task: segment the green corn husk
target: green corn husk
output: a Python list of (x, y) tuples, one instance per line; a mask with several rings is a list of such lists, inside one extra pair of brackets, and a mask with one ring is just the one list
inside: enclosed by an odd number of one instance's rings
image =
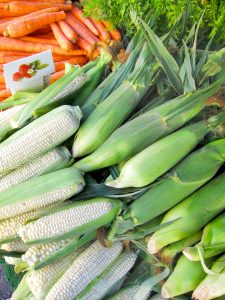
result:
[(164, 248), (158, 254), (160, 261), (161, 261), (168, 265), (172, 265), (176, 256), (185, 249), (185, 248), (194, 244), (200, 240), (202, 235), (202, 231), (197, 231), (197, 232), (190, 236), (186, 238), (171, 244)]
[(172, 243), (180, 240), (186, 237), (191, 235), (200, 229), (222, 211), (225, 209), (225, 172), (219, 176), (212, 180), (199, 190), (190, 196), (166, 213), (163, 219), (162, 223), (166, 223), (171, 221), (175, 221), (173, 223), (160, 230), (155, 232), (150, 239), (148, 243), (148, 251), (151, 253), (156, 253), (162, 248)]
[[(82, 156), (90, 153), (95, 150), (111, 135), (113, 131), (121, 125), (134, 109), (152, 84), (152, 80), (159, 67), (156, 63), (150, 60), (150, 54), (148, 47), (144, 46), (137, 62), (134, 70), (124, 82), (115, 90), (100, 104), (97, 107), (90, 115), (81, 126), (75, 138), (73, 146), (73, 156), (76, 157)], [(148, 75), (146, 79), (146, 72), (148, 72)]]
[(211, 222), (205, 226), (201, 240), (199, 244), (197, 244), (197, 247), (190, 247), (186, 248), (183, 252), (186, 257), (190, 260), (191, 260), (195, 261), (200, 259), (198, 249), (196, 248), (200, 247), (202, 249), (204, 256), (204, 258), (208, 258), (219, 254), (225, 251), (225, 236), (224, 232), (225, 224), (225, 213), (222, 213), (221, 215), (216, 218)]
[[(19, 235), (25, 243), (30, 245), (38, 243), (48, 243), (54, 241), (63, 240), (71, 238), (75, 238), (94, 230), (95, 230), (111, 222), (120, 211), (121, 209), (121, 203), (119, 200), (115, 200), (104, 198), (97, 198), (89, 200), (65, 206), (65, 208), (62, 207), (50, 210), (47, 214), (38, 219), (31, 221), (26, 225), (21, 227), (19, 231)], [(49, 227), (49, 230), (46, 228)]]
[(80, 192), (83, 188), (85, 183), (83, 177), (77, 168), (71, 167), (54, 172), (44, 175), (38, 177), (22, 183), (15, 186), (5, 192), (1, 192), (0, 197), (0, 216), (1, 220), (16, 216), (23, 213), (50, 205), (54, 203), (61, 202), (69, 198), (73, 195)]
[(105, 71), (106, 65), (111, 61), (112, 57), (109, 53), (108, 51), (103, 51), (100, 57), (99, 61), (96, 66), (95, 66), (86, 73), (87, 77), (87, 81), (76, 93), (74, 97), (74, 102), (73, 100), (72, 105), (74, 105), (83, 106), (88, 98), (96, 88), (102, 79), (103, 76)]
[(13, 293), (11, 297), (11, 300), (32, 300), (33, 296), (32, 293), (29, 288), (26, 282), (26, 279), (28, 275), (28, 273), (26, 273), (23, 277), (15, 291)]
[[(140, 285), (136, 284), (132, 284), (134, 285), (130, 285), (123, 288), (118, 292), (114, 295), (107, 299), (110, 300), (138, 300), (135, 297), (136, 294), (140, 288)], [(149, 296), (150, 292), (145, 298), (142, 298), (142, 300), (147, 300)]]
[(25, 92), (17, 92), (17, 93), (6, 99), (0, 102), (0, 110), (3, 110), (11, 108), (16, 106), (25, 104), (29, 102), (35, 98), (38, 94), (39, 93)]
[(128, 122), (116, 130), (98, 149), (88, 156), (77, 162), (75, 166), (87, 172), (117, 164), (132, 157), (157, 140), (173, 132), (195, 116), (203, 109), (205, 105), (204, 103), (206, 99), (214, 94), (218, 89), (221, 83), (216, 83), (208, 88), (180, 97), (174, 99), (149, 111)]
[(218, 274), (208, 274), (195, 290), (192, 295), (193, 299), (198, 300), (207, 300), (214, 299), (218, 297), (223, 296), (225, 295), (225, 255), (224, 255), (218, 259), (217, 260), (212, 266), (211, 270)]
[(124, 220), (131, 219), (135, 227), (146, 222), (160, 215), (184, 199), (212, 178), (223, 164), (225, 160), (225, 139), (222, 139), (215, 141), (208, 144), (202, 148), (192, 153), (179, 163), (175, 168), (171, 170), (146, 192), (132, 203), (128, 208), (128, 212), (123, 217)]
[(64, 147), (59, 147), (52, 150), (28, 163), (4, 176), (0, 180), (0, 193), (18, 184), (36, 177), (65, 168), (71, 160), (71, 156), (69, 151)]
[(199, 122), (177, 131), (151, 145), (129, 160), (124, 165), (119, 176), (116, 180), (105, 183), (109, 186), (118, 188), (133, 187), (141, 187), (151, 183), (166, 172), (176, 164), (197, 146), (197, 145), (204, 137), (208, 130), (205, 122)]
[(193, 291), (205, 277), (205, 274), (200, 262), (193, 262), (188, 260), (185, 256), (181, 256), (176, 265), (172, 273), (169, 277), (164, 285), (163, 285), (161, 293), (162, 297), (166, 298), (170, 298), (184, 294)]
[(62, 143), (74, 134), (77, 130), (82, 116), (79, 107), (65, 105), (55, 109), (38, 119), (29, 124), (15, 133), (3, 142), (0, 145), (0, 176), (19, 167), (29, 161), (46, 153)]

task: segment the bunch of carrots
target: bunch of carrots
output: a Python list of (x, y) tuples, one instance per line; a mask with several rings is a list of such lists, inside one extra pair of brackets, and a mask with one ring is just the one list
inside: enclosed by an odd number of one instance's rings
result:
[(0, 0), (0, 95), (0, 101), (11, 96), (10, 90), (5, 88), (5, 82), (3, 74), (3, 64), (50, 49), (52, 51), (55, 68), (55, 73), (51, 75), (51, 83), (64, 75), (65, 62), (78, 65), (82, 65), (95, 58), (99, 55), (100, 48), (115, 41), (121, 41), (121, 37), (120, 32), (116, 29), (110, 31), (110, 25), (105, 21), (98, 21), (91, 18), (85, 18), (81, 9), (71, 4), (71, 0), (30, 0), (22, 1)]

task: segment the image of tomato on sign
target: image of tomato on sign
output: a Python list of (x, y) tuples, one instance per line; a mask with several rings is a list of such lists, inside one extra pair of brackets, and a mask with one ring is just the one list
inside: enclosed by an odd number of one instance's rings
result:
[(50, 50), (44, 52), (32, 55), (3, 65), (4, 75), (5, 77), (6, 87), (11, 89), (11, 92), (14, 93), (20, 90), (24, 90), (41, 91), (44, 87), (44, 77), (54, 72), (54, 64), (51, 51)]

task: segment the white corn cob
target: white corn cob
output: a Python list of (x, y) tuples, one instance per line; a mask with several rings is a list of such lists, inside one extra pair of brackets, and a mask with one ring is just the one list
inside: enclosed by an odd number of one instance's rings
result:
[(0, 128), (4, 128), (3, 127), (10, 124), (11, 119), (15, 114), (21, 110), (22, 110), (25, 105), (26, 104), (22, 104), (22, 105), (15, 106), (11, 108), (9, 108), (6, 110), (0, 112)]
[(126, 275), (116, 282), (112, 287), (107, 294), (109, 296), (111, 296), (118, 292), (120, 290), (128, 276), (128, 274), (126, 274)]
[[(138, 291), (140, 287), (140, 285), (130, 285), (132, 286), (128, 286), (119, 291), (118, 293), (113, 296), (107, 299), (110, 300), (134, 300), (135, 298), (135, 296)], [(142, 300), (147, 300), (149, 296), (149, 293), (146, 297), (141, 299)]]
[(82, 175), (75, 167), (70, 167), (37, 177), (21, 183), (1, 193), (0, 194), (0, 219), (5, 219), (34, 210), (40, 209), (44, 207), (56, 204), (64, 201), (82, 190), (84, 186), (84, 180)]
[(24, 244), (25, 243), (21, 240), (17, 240), (19, 241), (10, 242), (12, 243), (3, 244), (1, 247), (1, 249), (3, 249), (7, 251), (13, 251), (22, 252), (26, 252), (28, 250), (28, 246)]
[(57, 170), (66, 166), (70, 159), (70, 154), (68, 150), (64, 147), (60, 147), (52, 150), (42, 156), (39, 157), (17, 169), (6, 175), (0, 179), (0, 192), (4, 191), (15, 185), (35, 177)]
[(19, 233), (20, 236), (25, 242), (30, 240), (43, 239), (53, 237), (59, 234), (62, 234), (67, 232), (74, 228), (78, 227), (89, 222), (93, 221), (109, 212), (113, 208), (113, 204), (108, 201), (101, 201), (95, 202), (91, 200), (83, 202), (84, 204), (75, 206), (43, 217), (20, 228)]
[(133, 266), (136, 260), (137, 256), (134, 252), (130, 252), (132, 253), (125, 253), (121, 254), (115, 263), (111, 266), (109, 271), (96, 283), (84, 297), (81, 297), (82, 300), (98, 300), (102, 299), (110, 292), (114, 285), (124, 277), (130, 270)]
[(78, 128), (82, 114), (79, 108), (65, 105), (57, 108), (44, 115), (26, 126), (1, 143), (0, 148), (0, 173), (6, 173), (17, 168), (30, 160), (35, 158), (45, 153), (59, 145), (73, 135)]
[(31, 271), (28, 275), (26, 281), (36, 300), (46, 299), (45, 298), (45, 297), (48, 292), (55, 283), (64, 273), (71, 265), (78, 256), (84, 249), (85, 248), (80, 248), (75, 252), (71, 254), (52, 264), (50, 264), (36, 271)]
[(72, 265), (58, 281), (52, 288), (48, 294), (45, 300), (72, 300), (84, 290), (88, 285), (93, 280), (103, 272), (118, 256), (122, 250), (122, 244), (119, 242), (114, 243), (111, 248), (106, 248), (101, 245), (98, 240), (89, 247), (76, 259)]
[(21, 258), (14, 257), (4, 256), (4, 259), (7, 264), (12, 265), (17, 265), (21, 264), (22, 261)]
[(38, 262), (42, 261), (43, 260), (66, 245), (70, 240), (60, 240), (62, 241), (53, 242), (45, 244), (40, 244), (32, 246), (29, 248), (28, 249), (24, 255), (22, 255), (22, 260), (26, 262), (29, 266), (32, 266)]

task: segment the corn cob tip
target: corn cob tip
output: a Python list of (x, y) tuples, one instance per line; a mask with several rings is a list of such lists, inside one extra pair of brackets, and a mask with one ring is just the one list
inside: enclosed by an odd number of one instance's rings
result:
[(192, 247), (188, 247), (183, 250), (183, 254), (185, 255), (187, 259), (191, 261), (195, 261), (193, 254), (193, 248)]
[(158, 248), (157, 250), (157, 245), (155, 240), (150, 238), (148, 242), (148, 243), (147, 247), (150, 254), (156, 254), (159, 250)]
[[(122, 188), (131, 187), (131, 183), (129, 182), (123, 181), (122, 178), (118, 177), (116, 180), (110, 181), (106, 183), (104, 183), (108, 186), (116, 188)], [(132, 185), (133, 187), (136, 185)]]
[(167, 298), (165, 299), (171, 298), (169, 293), (167, 289), (165, 289), (167, 288), (163, 286), (161, 292), (161, 294), (162, 298)]
[(199, 300), (212, 299), (208, 297), (210, 296), (209, 290), (209, 286), (205, 285), (202, 285), (200, 286), (193, 292), (192, 297), (193, 300)]
[(79, 120), (81, 120), (83, 116), (83, 114), (79, 106), (75, 106), (74, 108), (74, 112), (76, 116), (77, 116)]

